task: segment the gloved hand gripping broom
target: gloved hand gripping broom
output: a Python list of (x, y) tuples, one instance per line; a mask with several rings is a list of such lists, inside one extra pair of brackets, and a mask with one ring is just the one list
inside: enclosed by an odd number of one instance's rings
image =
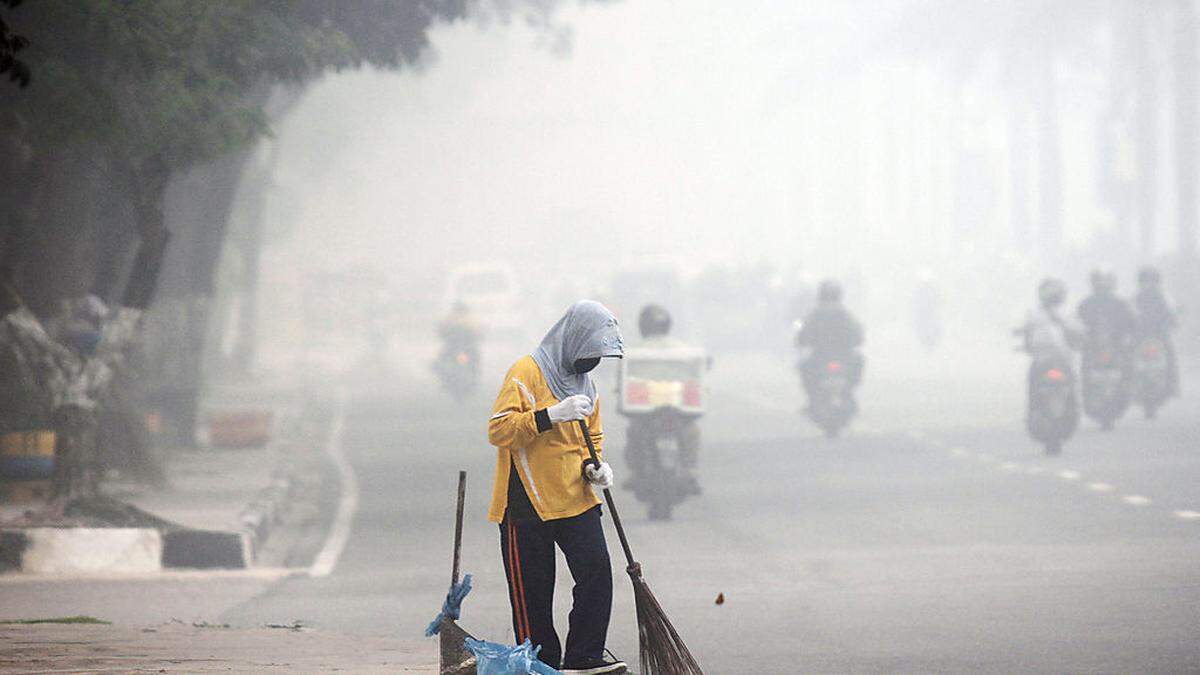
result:
[[(606, 488), (603, 492), (627, 561), (627, 572), (630, 576), (634, 592), (639, 634), (639, 661), (642, 675), (702, 675), (702, 670), (672, 625), (642, 576), (640, 564), (634, 559), (610, 489)], [(585, 420), (578, 420), (592, 461), (599, 465), (599, 460)]]

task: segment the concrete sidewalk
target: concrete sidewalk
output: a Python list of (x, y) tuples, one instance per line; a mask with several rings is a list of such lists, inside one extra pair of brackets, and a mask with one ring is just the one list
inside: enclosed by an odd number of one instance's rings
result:
[[(129, 482), (107, 482), (101, 487), (105, 496), (133, 506), (168, 523), (121, 528), (100, 526), (68, 527), (49, 522), (43, 527), (19, 526), (5, 530), (5, 544), (17, 550), (3, 569), (17, 574), (143, 574), (161, 568), (237, 569), (258, 566), (280, 566), (292, 563), (288, 545), (274, 541), (285, 522), (296, 524), (290, 512), (297, 499), (320, 491), (328, 467), (323, 445), (329, 421), (309, 408), (297, 391), (244, 386), (219, 389), (206, 398), (207, 410), (262, 410), (273, 417), (270, 441), (262, 448), (231, 448), (167, 449), (163, 453), (168, 488), (156, 489)], [(15, 523), (32, 504), (0, 505), (0, 522)], [(312, 513), (301, 519), (312, 521)]]
[(149, 627), (62, 624), (0, 625), (0, 672), (4, 673), (279, 672), (311, 672), (376, 673), (380, 672), (437, 673), (436, 640), (402, 643), (393, 638), (353, 636), (294, 627), (238, 629), (173, 622)]

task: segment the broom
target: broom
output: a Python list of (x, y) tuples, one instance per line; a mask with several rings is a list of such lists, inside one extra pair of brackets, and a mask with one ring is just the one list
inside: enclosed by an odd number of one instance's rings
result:
[(466, 639), (474, 637), (455, 622), (459, 612), (459, 606), (470, 588), (470, 576), (468, 574), (464, 585), (460, 585), (460, 567), (466, 483), (466, 471), (459, 471), (451, 585), (442, 611), (426, 631), (426, 635), (439, 634), (439, 675), (475, 675), (476, 658), (466, 646)]
[[(619, 516), (610, 489), (605, 488), (603, 492), (627, 561), (627, 572), (630, 576), (634, 592), (639, 634), (639, 661), (642, 675), (702, 675), (702, 670), (670, 622), (664, 611), (643, 578), (640, 564), (635, 561)], [(592, 461), (599, 465), (599, 459), (586, 422), (582, 418), (579, 422)]]

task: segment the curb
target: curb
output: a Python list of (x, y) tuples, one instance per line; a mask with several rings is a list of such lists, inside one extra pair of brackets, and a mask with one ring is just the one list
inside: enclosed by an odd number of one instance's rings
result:
[(0, 572), (16, 572), (32, 574), (143, 573), (161, 571), (163, 565), (164, 537), (156, 528), (24, 528), (0, 530)]
[(173, 569), (245, 569), (253, 566), (257, 552), (265, 544), (275, 525), (279, 524), (295, 491), (291, 467), (287, 467), (272, 480), (243, 511), (239, 518), (241, 529), (236, 531), (208, 530), (180, 528), (52, 528), (0, 528), (0, 573), (51, 574), (127, 573), (145, 573)]
[(294, 495), (295, 480), (292, 475), (292, 466), (285, 466), (284, 470), (277, 470), (276, 474), (269, 485), (258, 493), (254, 499), (244, 508), (238, 519), (244, 533), (248, 539), (249, 549), (247, 559), (252, 562), (255, 558), (254, 551), (259, 550), (269, 537), (274, 526), (279, 523), (288, 503)]
[[(238, 527), (233, 530), (201, 530), (166, 523), (161, 527), (123, 528), (87, 527), (0, 528), (0, 574), (62, 575), (83, 574), (145, 574), (171, 569), (233, 570), (250, 568), (277, 525), (281, 523), (291, 500), (297, 496), (297, 473), (301, 468), (289, 453), (285, 453), (278, 463), (267, 486), (259, 490), (238, 516)], [(276, 434), (283, 414), (275, 411)]]

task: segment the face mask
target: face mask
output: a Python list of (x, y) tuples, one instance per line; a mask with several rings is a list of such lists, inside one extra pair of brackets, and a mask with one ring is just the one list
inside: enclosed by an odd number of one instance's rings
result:
[(593, 358), (589, 358), (579, 359), (574, 362), (573, 366), (575, 374), (585, 374), (596, 368), (600, 361), (600, 357), (595, 357)]

